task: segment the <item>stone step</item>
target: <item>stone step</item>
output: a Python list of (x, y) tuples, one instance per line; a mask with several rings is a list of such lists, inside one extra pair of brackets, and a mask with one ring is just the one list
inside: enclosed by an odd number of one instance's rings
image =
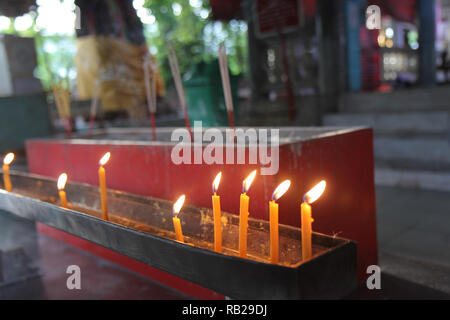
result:
[(389, 137), (379, 137), (375, 136), (374, 143), (374, 154), (376, 164), (396, 168), (433, 171), (444, 170), (450, 170), (450, 143), (448, 139), (420, 137), (405, 138)]
[(425, 134), (439, 136), (444, 138), (450, 134), (450, 111), (439, 111), (417, 112), (405, 113), (356, 113), (350, 114), (346, 113), (332, 114), (325, 115), (322, 123), (326, 126), (368, 126), (373, 128), (375, 135), (383, 135), (387, 134), (400, 135), (408, 135)]
[(450, 191), (450, 171), (442, 171), (438, 172), (396, 169), (381, 167), (375, 167), (375, 184), (378, 186), (403, 187), (434, 190), (445, 191)]
[(376, 113), (328, 114), (323, 117), (323, 124), (326, 126), (367, 126), (374, 128), (374, 147), (375, 163), (380, 166), (405, 169), (434, 171), (441, 170), (450, 170), (450, 112), (444, 111), (430, 111), (426, 112), (392, 113)]
[(372, 113), (423, 111), (438, 110), (450, 110), (450, 87), (446, 85), (432, 88), (422, 88), (398, 90), (390, 92), (371, 92), (349, 93), (341, 95), (339, 99), (339, 112), (344, 113)]

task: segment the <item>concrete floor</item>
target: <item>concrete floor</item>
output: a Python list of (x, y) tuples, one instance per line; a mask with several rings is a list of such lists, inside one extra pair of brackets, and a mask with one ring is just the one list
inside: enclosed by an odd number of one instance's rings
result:
[(450, 192), (428, 191), (424, 190), (401, 188), (377, 187), (377, 216), (378, 240), (380, 251), (388, 253), (425, 261), (445, 266), (450, 268)]
[[(9, 299), (128, 299), (185, 299), (189, 297), (111, 262), (100, 258), (92, 254), (37, 232), (34, 223), (6, 212), (0, 211), (0, 300)], [(81, 272), (81, 290), (68, 290), (67, 285), (67, 280), (70, 275), (65, 272), (70, 265), (79, 265)]]
[[(0, 299), (61, 300), (101, 300), (105, 299), (122, 300), (171, 300), (188, 299), (189, 297), (140, 275), (125, 269), (115, 264), (51, 238), (44, 235), (38, 235), (41, 256), (38, 272), (29, 273), (24, 277), (16, 278), (5, 283), (0, 283)], [(70, 274), (65, 273), (69, 265), (76, 265), (80, 267), (81, 273), (81, 290), (69, 290), (66, 283)], [(23, 269), (23, 263), (17, 263), (18, 258), (12, 267), (4, 264), (4, 273), (14, 268)]]
[(405, 280), (437, 290), (450, 297), (450, 192), (444, 192), (405, 188), (377, 187), (377, 221), (379, 252), (379, 262), (383, 272)]
[[(44, 235), (39, 235), (42, 262), (41, 267), (43, 288), (43, 299), (84, 299), (97, 300), (102, 299), (139, 300), (143, 299), (148, 300), (169, 300), (188, 299), (189, 297), (138, 274), (127, 270), (113, 263), (60, 242)], [(66, 284), (67, 279), (69, 276), (66, 272), (67, 265), (79, 265), (81, 272), (81, 290), (68, 290)]]

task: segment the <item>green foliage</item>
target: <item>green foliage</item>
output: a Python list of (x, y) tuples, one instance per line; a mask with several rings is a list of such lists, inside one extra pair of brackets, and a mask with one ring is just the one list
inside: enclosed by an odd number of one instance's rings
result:
[[(153, 25), (144, 25), (146, 36), (150, 47), (161, 67), (163, 76), (166, 81), (171, 78), (166, 47), (169, 41), (173, 42), (180, 65), (180, 72), (185, 75), (194, 64), (204, 61), (208, 62), (217, 58), (218, 45), (223, 41), (227, 49), (229, 66), (233, 75), (247, 72), (247, 45), (246, 26), (244, 22), (233, 21), (229, 23), (215, 22), (210, 20), (211, 11), (208, 1), (204, 0), (200, 7), (192, 7), (189, 0), (182, 0), (178, 2), (170, 0), (147, 0), (144, 6), (149, 9), (152, 15), (157, 19)], [(175, 15), (172, 7), (177, 4), (181, 7), (180, 15)]]
[(69, 88), (75, 88), (76, 72), (74, 64), (75, 46), (75, 36), (43, 36), (39, 33), (35, 35), (38, 60), (38, 67), (36, 71), (36, 75), (41, 81), (45, 90), (50, 90), (52, 83), (62, 80), (66, 82)]

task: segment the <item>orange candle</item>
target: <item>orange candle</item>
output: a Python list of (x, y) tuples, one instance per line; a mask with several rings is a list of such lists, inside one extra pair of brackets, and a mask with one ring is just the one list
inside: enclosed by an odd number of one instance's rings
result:
[(9, 166), (12, 162), (13, 161), (15, 156), (14, 153), (9, 153), (4, 157), (3, 164), (3, 174), (4, 186), (6, 191), (11, 192), (12, 190), (12, 185), (10, 179), (9, 170)]
[(98, 171), (99, 177), (99, 181), (101, 200), (102, 212), (102, 216), (103, 220), (109, 220), (108, 214), (107, 201), (106, 182), (104, 165), (109, 161), (110, 157), (110, 152), (107, 152), (101, 159), (99, 163), (100, 167)]
[(185, 199), (185, 195), (183, 195), (178, 198), (178, 200), (174, 203), (173, 208), (173, 220), (174, 228), (176, 235), (176, 240), (180, 242), (184, 242), (184, 239), (182, 231), (180, 219), (179, 220), (178, 215), (184, 203)]
[(314, 187), (304, 195), (302, 204), (301, 205), (301, 220), (302, 242), (302, 257), (303, 261), (309, 260), (312, 256), (312, 221), (313, 223), (311, 204), (317, 200), (321, 196), (324, 191), (327, 183), (323, 180)]
[(256, 169), (243, 181), (243, 188), (242, 193), (240, 199), (240, 213), (239, 236), (239, 251), (240, 257), (247, 257), (247, 235), (248, 227), (249, 205), (249, 198), (246, 193), (247, 193), (256, 175)]
[(57, 187), (59, 191), (59, 195), (61, 202), (61, 206), (65, 208), (67, 208), (67, 202), (66, 193), (64, 190), (68, 177), (68, 176), (66, 173), (62, 173), (58, 178)]
[(290, 186), (291, 182), (290, 180), (285, 180), (276, 188), (272, 195), (272, 199), (269, 203), (270, 223), (270, 261), (276, 265), (279, 261), (279, 232), (278, 205), (276, 201), (283, 196)]
[(213, 192), (212, 201), (214, 221), (214, 251), (221, 253), (222, 251), (222, 231), (221, 216), (220, 197), (216, 194), (218, 189), (222, 174), (223, 173), (219, 172), (213, 182), (212, 186)]

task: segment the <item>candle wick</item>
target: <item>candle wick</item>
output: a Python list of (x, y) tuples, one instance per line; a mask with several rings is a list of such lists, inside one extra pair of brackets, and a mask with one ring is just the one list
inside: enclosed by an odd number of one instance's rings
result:
[(309, 201), (307, 194), (306, 193), (303, 197), (303, 200), (301, 200), (305, 203), (310, 204)]

